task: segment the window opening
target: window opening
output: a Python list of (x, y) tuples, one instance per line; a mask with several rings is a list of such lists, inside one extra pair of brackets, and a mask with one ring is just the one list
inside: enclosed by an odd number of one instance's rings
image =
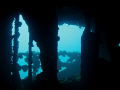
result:
[(58, 41), (58, 58), (59, 56), (58, 63), (58, 71), (59, 69), (58, 78), (61, 79), (71, 77), (71, 76), (77, 74), (75, 73), (80, 73), (81, 56), (81, 37), (84, 31), (85, 27), (80, 27), (76, 25), (69, 25), (65, 23), (62, 25), (58, 25), (59, 28), (58, 35), (60, 37), (60, 41)]

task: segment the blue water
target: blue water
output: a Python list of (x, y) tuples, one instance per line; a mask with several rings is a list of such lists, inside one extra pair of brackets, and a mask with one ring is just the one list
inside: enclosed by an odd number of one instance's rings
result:
[[(58, 25), (59, 29), (58, 34), (59, 37), (60, 35), (60, 41), (58, 41), (58, 52), (60, 51), (75, 52), (79, 52), (80, 54), (81, 50), (81, 37), (85, 28), (86, 27), (81, 27), (74, 25), (69, 25), (65, 23), (62, 25)], [(19, 28), (20, 36), (18, 40), (19, 42), (19, 48), (18, 53), (24, 52), (22, 53), (28, 52), (28, 44), (29, 38), (28, 27), (23, 19), (22, 15), (20, 15), (20, 21), (22, 22), (22, 26), (20, 27)], [(19, 71), (21, 79), (24, 79), (27, 75), (28, 77), (28, 71), (24, 72), (23, 71), (22, 69)], [(59, 59), (64, 63), (68, 62), (67, 61), (70, 57), (69, 58), (66, 54), (65, 57), (61, 56), (59, 56)], [(33, 41), (34, 48), (33, 46), (32, 51), (39, 52), (40, 54), (40, 51), (38, 47), (37, 46), (35, 41)], [(23, 56), (23, 59), (19, 59), (17, 63), (19, 63), (21, 65), (28, 65), (24, 60), (25, 56)], [(14, 34), (14, 21), (13, 24), (12, 34)], [(42, 70), (40, 67), (39, 70), (37, 73), (38, 75), (38, 73), (42, 72)], [(66, 67), (62, 67), (62, 69), (58, 71), (61, 71), (66, 69)]]

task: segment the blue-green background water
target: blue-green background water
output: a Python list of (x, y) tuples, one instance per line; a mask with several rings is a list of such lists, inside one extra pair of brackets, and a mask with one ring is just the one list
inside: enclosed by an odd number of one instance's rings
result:
[[(58, 52), (62, 51), (71, 52), (76, 52), (81, 53), (81, 37), (85, 28), (86, 27), (81, 27), (74, 25), (69, 25), (65, 23), (62, 25), (58, 25), (59, 28), (58, 35), (60, 37), (60, 41), (58, 41)], [(28, 46), (29, 36), (28, 27), (23, 19), (22, 15), (20, 15), (20, 22), (22, 22), (22, 26), (20, 27), (19, 28), (20, 36), (18, 40), (19, 42), (19, 48), (18, 53), (24, 53), (28, 52)], [(18, 60), (18, 62), (17, 63), (22, 66), (23, 65), (28, 65), (27, 61), (26, 63), (24, 59), (27, 57), (23, 56), (23, 58)], [(25, 72), (24, 73), (22, 69), (19, 71), (21, 79), (24, 79), (27, 75), (28, 77), (28, 70)], [(68, 62), (67, 61), (70, 57), (69, 58), (66, 54), (64, 57), (61, 55), (60, 54), (59, 59), (64, 63)], [(38, 47), (37, 46), (35, 41), (33, 41), (34, 48), (33, 46), (32, 50), (33, 52), (37, 52), (40, 53), (40, 51)], [(14, 33), (14, 21), (13, 23), (12, 36)], [(39, 72), (38, 70), (37, 74), (41, 72), (43, 71), (41, 70), (43, 69), (39, 68)], [(58, 71), (61, 71), (66, 69), (66, 67), (62, 67), (62, 69)], [(77, 67), (80, 68), (80, 66)]]

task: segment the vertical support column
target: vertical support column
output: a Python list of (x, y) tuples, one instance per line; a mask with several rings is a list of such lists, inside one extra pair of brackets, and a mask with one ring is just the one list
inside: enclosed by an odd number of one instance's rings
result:
[(15, 16), (15, 31), (14, 40), (13, 53), (14, 51), (13, 55), (13, 59), (12, 72), (13, 72), (12, 79), (12, 86), (13, 90), (18, 90), (16, 89), (20, 88), (20, 77), (19, 72), (17, 68), (18, 54), (18, 46), (19, 46), (18, 42), (19, 44), (18, 39), (20, 34), (19, 33), (19, 24), (20, 26), (19, 17), (19, 12), (17, 12)]
[(95, 73), (96, 75), (95, 70), (96, 64), (99, 57), (99, 45), (97, 39), (96, 34), (90, 32), (91, 26), (91, 18), (89, 14), (87, 15), (86, 13), (85, 17), (86, 27), (84, 32), (81, 38), (81, 80), (84, 88), (87, 88), (85, 89), (90, 90), (94, 88), (92, 86), (94, 85)]
[(54, 11), (55, 12), (50, 12), (52, 13), (51, 16), (48, 16), (48, 19), (45, 20), (46, 22), (45, 21), (42, 27), (44, 28), (40, 31), (40, 35), (36, 37), (41, 38), (35, 41), (37, 41), (37, 45), (40, 49), (40, 56), (41, 64), (43, 71), (43, 79), (42, 77), (44, 85), (46, 86), (48, 85), (53, 87), (53, 83), (55, 88), (56, 84), (58, 84), (57, 71), (58, 73), (57, 66), (58, 54), (57, 50), (58, 40), (59, 39), (58, 36), (58, 22), (56, 12)]
[(29, 69), (28, 74), (28, 80), (30, 87), (32, 83), (32, 61), (33, 63), (32, 58), (32, 49), (33, 43), (31, 42), (33, 42), (30, 32), (29, 35), (29, 52), (28, 65)]
[(18, 66), (16, 66), (18, 58), (17, 56), (18, 52), (18, 45), (19, 31), (18, 25), (19, 19), (19, 15), (18, 13), (15, 17), (15, 30), (14, 34), (15, 32), (14, 37), (14, 41), (13, 52), (14, 50), (13, 56), (13, 74), (16, 72), (14, 70), (18, 68), (15, 68)]

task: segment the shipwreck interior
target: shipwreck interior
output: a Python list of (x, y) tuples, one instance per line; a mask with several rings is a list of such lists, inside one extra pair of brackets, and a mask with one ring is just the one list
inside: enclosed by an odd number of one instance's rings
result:
[[(9, 8), (3, 8), (0, 6), (1, 15), (0, 13), (0, 84), (0, 88), (4, 88), (6, 90), (44, 90), (48, 88), (50, 89), (63, 90), (90, 90), (107, 89), (111, 89), (115, 90), (119, 86), (117, 82), (119, 77), (119, 66), (120, 42), (118, 26), (119, 19), (118, 16), (119, 16), (118, 9), (116, 3), (112, 2), (106, 3), (101, 1), (101, 2), (77, 0), (58, 0), (52, 1), (47, 2), (42, 0), (40, 3), (36, 2), (24, 2), (21, 7), (17, 3), (13, 5), (12, 0), (10, 3)], [(64, 28), (59, 27), (67, 24), (66, 29), (71, 25), (79, 28), (80, 32), (74, 33), (76, 35), (71, 37), (73, 39), (68, 39), (63, 42), (66, 42), (66, 47), (70, 50), (72, 49), (67, 41), (74, 42), (75, 41), (74, 37), (78, 35), (78, 43), (72, 47), (78, 47), (77, 49), (73, 48), (73, 51), (71, 52), (61, 49), (60, 43), (63, 37), (59, 34)], [(20, 70), (21, 70), (28, 75), (23, 77), (25, 78), (21, 78)], [(65, 40), (65, 37), (69, 37), (69, 31), (67, 33), (63, 32), (61, 33), (64, 34), (63, 40)], [(25, 52), (21, 52), (19, 48), (20, 44), (24, 46), (23, 51), (27, 50)], [(24, 24), (28, 25), (21, 29), (27, 29), (21, 33), (20, 29), (22, 25), (26, 25)], [(68, 57), (66, 63), (61, 61), (64, 57)], [(23, 43), (19, 42), (19, 37), (23, 37), (22, 38)], [(22, 65), (22, 59), (26, 64)], [(24, 22), (19, 21), (21, 17)], [(111, 5), (116, 5), (112, 8)], [(28, 41), (26, 43), (26, 37)], [(65, 46), (63, 44), (63, 49)], [(33, 7), (31, 6), (36, 5)], [(27, 34), (24, 33), (27, 32)]]

